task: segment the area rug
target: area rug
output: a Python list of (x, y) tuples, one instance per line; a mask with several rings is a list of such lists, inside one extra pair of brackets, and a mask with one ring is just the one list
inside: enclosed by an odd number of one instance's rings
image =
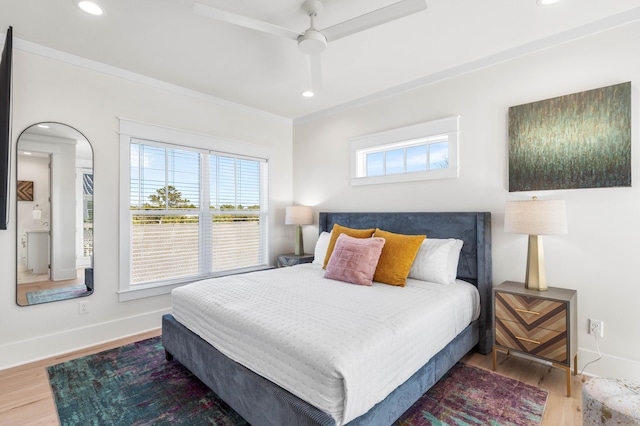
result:
[(28, 304), (36, 304), (49, 302), (69, 299), (83, 296), (87, 294), (87, 288), (84, 284), (72, 286), (43, 290), (26, 293)]
[[(160, 336), (49, 367), (48, 372), (61, 425), (220, 425), (224, 426), (247, 425), (245, 421), (177, 361), (166, 362)], [(547, 397), (547, 392), (515, 380), (478, 368), (459, 363), (396, 422), (396, 426), (454, 425), (540, 425)]]
[(495, 373), (458, 362), (452, 369), (411, 407), (394, 425), (399, 426), (451, 425), (540, 425), (548, 395), (547, 391)]

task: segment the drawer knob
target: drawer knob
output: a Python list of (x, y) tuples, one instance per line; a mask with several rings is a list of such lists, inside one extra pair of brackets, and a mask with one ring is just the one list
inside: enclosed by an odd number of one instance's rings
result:
[(516, 336), (515, 337), (516, 339), (539, 345), (541, 344), (541, 342), (534, 340), (522, 337)]
[(513, 308), (515, 309), (515, 311), (523, 313), (531, 314), (536, 315), (540, 315), (540, 312), (531, 311), (517, 308)]

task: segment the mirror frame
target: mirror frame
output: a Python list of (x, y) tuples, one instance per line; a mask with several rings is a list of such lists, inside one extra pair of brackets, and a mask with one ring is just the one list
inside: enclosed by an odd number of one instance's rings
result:
[[(74, 127), (64, 123), (49, 121), (32, 124), (22, 131), (17, 139), (15, 159), (16, 195), (16, 302), (20, 307), (90, 296), (94, 292), (93, 267), (94, 229), (93, 210), (94, 199), (93, 188), (94, 152), (92, 144), (84, 134)], [(20, 181), (21, 163), (25, 163), (26, 150), (48, 159), (48, 170), (44, 169), (47, 160), (41, 162), (39, 178), (48, 188), (35, 193), (34, 181)], [(89, 254), (85, 255), (87, 231), (90, 236)], [(36, 225), (29, 224), (29, 211), (33, 222), (43, 223)], [(28, 206), (20, 205), (25, 201), (30, 202)], [(76, 229), (83, 229), (77, 234)], [(71, 244), (75, 249), (69, 250)], [(30, 286), (25, 289), (19, 286)], [(41, 247), (46, 244), (46, 250)], [(82, 256), (76, 256), (80, 251)]]

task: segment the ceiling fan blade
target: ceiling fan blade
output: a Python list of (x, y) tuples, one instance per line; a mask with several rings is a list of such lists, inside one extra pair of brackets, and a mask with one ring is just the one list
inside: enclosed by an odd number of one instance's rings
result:
[(327, 41), (331, 41), (389, 22), (421, 11), (427, 9), (426, 0), (403, 0), (382, 8), (343, 22), (327, 28), (321, 31), (325, 36)]
[(194, 13), (199, 15), (251, 29), (286, 38), (296, 40), (302, 33), (296, 31), (263, 21), (215, 8), (201, 3), (195, 2), (194, 5)]
[(315, 55), (307, 55), (307, 60), (309, 75), (309, 80), (311, 91), (314, 93), (318, 93), (322, 88), (322, 76), (321, 57), (320, 53)]

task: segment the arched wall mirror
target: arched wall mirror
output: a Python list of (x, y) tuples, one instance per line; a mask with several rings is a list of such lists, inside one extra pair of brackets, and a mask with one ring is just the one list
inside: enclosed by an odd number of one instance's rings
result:
[(24, 306), (88, 296), (93, 293), (93, 156), (91, 144), (78, 130), (61, 123), (45, 122), (33, 125), (22, 132), (18, 139), (16, 169), (17, 191), (16, 227), (17, 237), (17, 304)]

